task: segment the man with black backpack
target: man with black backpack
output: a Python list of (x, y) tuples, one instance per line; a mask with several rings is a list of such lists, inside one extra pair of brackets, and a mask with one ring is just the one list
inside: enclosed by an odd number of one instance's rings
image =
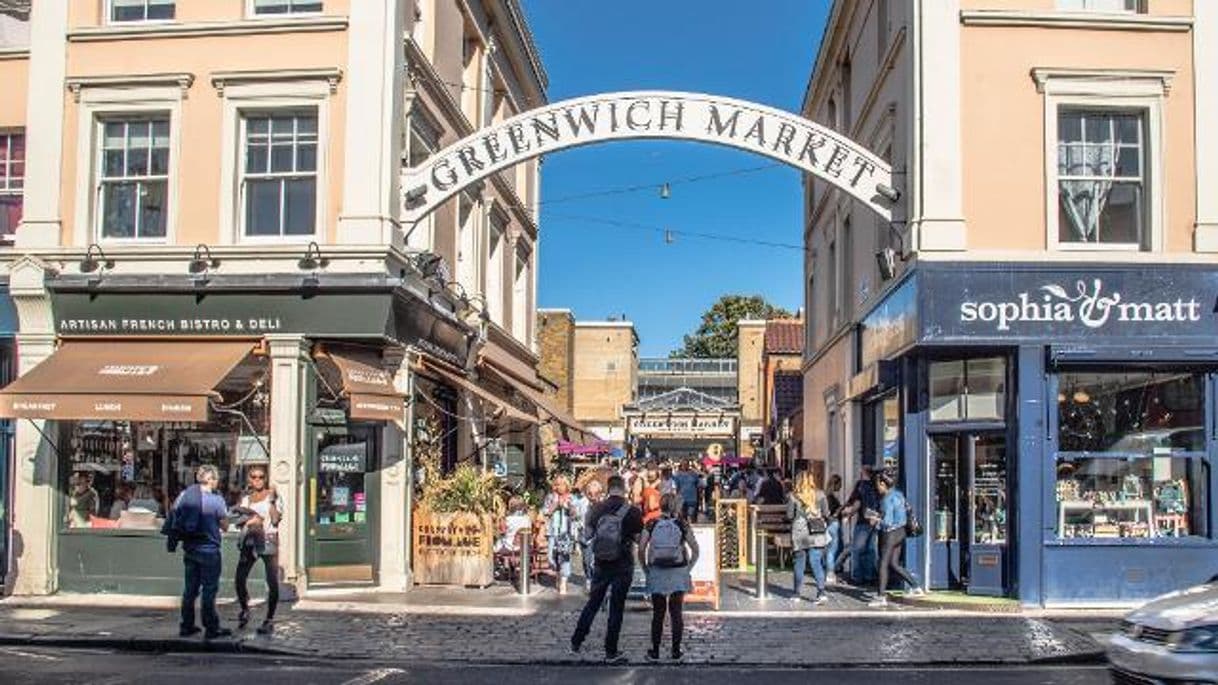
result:
[(608, 479), (608, 497), (589, 511), (584, 527), (587, 547), (593, 554), (595, 561), (591, 588), (570, 643), (571, 653), (578, 653), (605, 598), (609, 594), (609, 615), (605, 643), (605, 660), (611, 663), (621, 663), (627, 661), (625, 655), (619, 651), (618, 644), (627, 596), (633, 579), (633, 548), (643, 529), (642, 511), (627, 500), (624, 478), (614, 475)]

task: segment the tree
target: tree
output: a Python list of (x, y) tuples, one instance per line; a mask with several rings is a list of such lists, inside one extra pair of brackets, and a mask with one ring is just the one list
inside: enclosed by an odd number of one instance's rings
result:
[(670, 358), (736, 358), (738, 349), (737, 325), (740, 320), (753, 319), (791, 318), (793, 313), (768, 303), (762, 296), (724, 295), (702, 315), (700, 325), (696, 331), (683, 337), (683, 347), (670, 353)]

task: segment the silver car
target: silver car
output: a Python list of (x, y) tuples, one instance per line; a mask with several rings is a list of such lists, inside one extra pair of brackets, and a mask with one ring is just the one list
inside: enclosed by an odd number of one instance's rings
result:
[(1218, 575), (1205, 584), (1159, 597), (1128, 614), (1121, 625), (1121, 630), (1110, 638), (1107, 650), (1114, 683), (1145, 685), (1168, 683), (1173, 685), (1218, 683)]

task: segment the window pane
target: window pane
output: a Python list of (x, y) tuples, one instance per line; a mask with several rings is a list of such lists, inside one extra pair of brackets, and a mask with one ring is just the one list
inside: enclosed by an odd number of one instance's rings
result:
[(1100, 243), (1121, 244), (1140, 244), (1142, 217), (1141, 185), (1134, 183), (1115, 183), (1107, 195), (1107, 201), (1100, 219), (1099, 232)]
[(254, 9), (256, 14), (282, 14), (290, 11), (290, 5), (289, 0), (254, 0)]
[(956, 420), (963, 418), (964, 361), (953, 361), (951, 362), (935, 362), (930, 365), (930, 417), (932, 421)]
[(123, 150), (110, 150), (108, 149), (103, 151), (103, 177), (123, 177), (125, 169), (125, 154)]
[(285, 235), (310, 235), (314, 233), (316, 218), (316, 182), (314, 178), (289, 180), (285, 182)]
[(317, 149), (316, 144), (310, 143), (304, 143), (299, 146), (297, 156), (297, 171), (309, 172), (316, 171), (317, 165), (316, 154), (317, 156)]
[(1001, 358), (969, 359), (966, 366), (967, 396), (966, 417), (970, 419), (1002, 419), (1005, 414), (1005, 360)]
[(126, 125), (124, 122), (108, 122), (104, 125), (103, 136), (103, 149), (122, 149), (125, 147)]
[(269, 149), (267, 145), (263, 144), (251, 144), (247, 146), (246, 173), (266, 173), (269, 169)]
[(1116, 165), (1116, 175), (1119, 177), (1141, 177), (1140, 152), (1138, 147), (1122, 146), (1119, 150)]
[(1204, 452), (1205, 401), (1203, 376), (1199, 374), (1141, 372), (1080, 372), (1059, 373), (1059, 425), (1058, 450), (1072, 452), (1102, 452), (1149, 456), (1187, 451)]
[(276, 173), (289, 173), (294, 171), (293, 164), (293, 147), (290, 142), (286, 144), (275, 144), (271, 148), (270, 171)]
[(126, 168), (126, 173), (131, 176), (147, 175), (149, 166), (149, 155), (151, 124), (147, 122), (134, 122), (128, 126), (128, 150)]
[(169, 20), (174, 18), (175, 14), (175, 4), (173, 0), (150, 0), (148, 8), (148, 19), (153, 20)]
[(248, 180), (246, 186), (246, 234), (253, 236), (280, 235), (280, 180)]
[(167, 183), (162, 181), (141, 183), (139, 238), (160, 238), (166, 235), (166, 219), (168, 210), (167, 191)]
[(1140, 145), (1141, 141), (1140, 129), (1141, 127), (1141, 121), (1140, 117), (1133, 115), (1120, 115), (1116, 117), (1117, 129), (1117, 137), (1120, 142), (1129, 144)]
[(22, 216), (23, 198), (21, 194), (6, 194), (0, 194), (0, 234), (11, 234), (15, 232)]
[(1005, 437), (998, 435), (982, 435), (974, 438), (974, 465), (972, 501), (973, 522), (972, 539), (973, 544), (1005, 544), (1007, 540), (1007, 462)]
[(269, 130), (269, 119), (264, 117), (249, 117), (247, 120), (247, 136), (251, 138), (265, 136)]
[(1066, 111), (1060, 111), (1058, 119), (1058, 137), (1060, 142), (1076, 142), (1081, 141), (1082, 131), (1082, 120), (1081, 115), (1076, 112)]
[(103, 186), (102, 193), (102, 236), (109, 238), (130, 238), (135, 236), (136, 196), (137, 189), (135, 183), (108, 183)]
[(1197, 458), (1161, 457), (1137, 457), (1128, 459), (1106, 458), (1058, 459), (1057, 464), (1057, 534), (1059, 538), (1142, 539), (1206, 535), (1207, 470), (1204, 460)]
[(112, 5), (111, 20), (116, 22), (127, 21), (140, 21), (145, 19), (145, 0), (112, 0)]

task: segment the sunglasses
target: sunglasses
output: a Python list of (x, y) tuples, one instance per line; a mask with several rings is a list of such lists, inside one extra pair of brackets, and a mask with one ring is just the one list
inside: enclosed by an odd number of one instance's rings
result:
[(249, 477), (250, 480), (265, 480), (265, 475), (259, 474), (250, 474)]

